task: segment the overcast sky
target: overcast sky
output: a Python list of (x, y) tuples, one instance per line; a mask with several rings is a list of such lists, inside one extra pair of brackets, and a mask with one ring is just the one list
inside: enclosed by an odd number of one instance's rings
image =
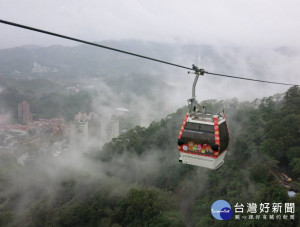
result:
[[(300, 0), (294, 0), (201, 0), (105, 0), (0, 0), (0, 19), (6, 20), (90, 41), (133, 39), (146, 41), (167, 42), (178, 44), (207, 44), (215, 47), (224, 61), (224, 65), (234, 65), (231, 71), (219, 69), (214, 63), (205, 63), (204, 68), (214, 72), (287, 83), (299, 84), (300, 44)], [(284, 92), (289, 87), (276, 85), (269, 85), (258, 83), (224, 79), (219, 78), (214, 86), (221, 86), (212, 93), (204, 89), (200, 90), (200, 96), (204, 98), (222, 98), (239, 97), (250, 100), (256, 97), (262, 97)], [(78, 45), (78, 43), (6, 25), (0, 23), (0, 49), (32, 44), (36, 45), (49, 46), (54, 44), (69, 45)], [(290, 47), (286, 49), (295, 53), (286, 55), (275, 51), (277, 47)], [(237, 54), (231, 47), (240, 47), (247, 51)], [(175, 59), (181, 56), (173, 56), (177, 63), (182, 64), (186, 63), (182, 60)], [(224, 93), (224, 87), (228, 88), (228, 92)], [(192, 77), (188, 84), (192, 83)]]
[[(224, 46), (232, 45), (239, 46), (271, 47), (284, 46), (300, 46), (300, 1), (294, 0), (250, 0), (246, 1), (236, 0), (217, 1), (213, 0), (133, 0), (55, 0), (0, 0), (0, 19), (27, 25), (92, 41), (127, 39), (133, 39), (163, 42), (172, 42), (219, 45)], [(47, 46), (52, 44), (75, 45), (70, 41), (64, 41), (60, 39), (0, 24), (0, 31), (1, 37), (0, 48), (6, 48), (30, 44), (43, 45)]]

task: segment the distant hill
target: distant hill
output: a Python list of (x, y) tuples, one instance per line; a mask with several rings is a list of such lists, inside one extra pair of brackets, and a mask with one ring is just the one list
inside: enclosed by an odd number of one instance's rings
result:
[[(80, 45), (75, 47), (52, 46), (48, 47), (27, 46), (0, 50), (0, 73), (8, 75), (19, 73), (28, 76), (34, 76), (34, 77), (46, 75), (58, 76), (63, 77), (67, 76), (74, 77), (83, 77), (108, 76), (116, 72), (129, 73), (135, 73), (160, 72), (164, 69), (164, 65), (127, 55), (99, 48), (84, 45)], [(127, 51), (167, 61), (185, 60), (177, 63), (184, 63), (189, 62), (189, 64), (194, 63), (200, 53), (209, 59), (213, 55), (214, 59), (218, 60), (216, 55), (211, 47), (207, 46), (181, 45), (150, 42), (128, 40), (126, 41), (104, 41), (99, 44), (121, 49)], [(182, 56), (188, 56), (194, 59), (181, 59)], [(35, 65), (41, 68), (40, 70), (34, 68)]]
[[(22, 93), (33, 91), (39, 95), (46, 95), (50, 93), (61, 93), (68, 92), (70, 87), (76, 87), (78, 83), (81, 90), (88, 90), (94, 97), (98, 97), (94, 104), (102, 110), (108, 106), (113, 108), (122, 107), (137, 111), (161, 113), (157, 119), (178, 108), (178, 104), (183, 105), (190, 95), (191, 77), (185, 77), (187, 70), (182, 69), (111, 51), (86, 45), (79, 45), (74, 47), (56, 46), (43, 47), (29, 46), (0, 50), (0, 82), (1, 88), (14, 87)], [(296, 48), (282, 47), (264, 50), (245, 47), (241, 48), (233, 47), (219, 47), (200, 45), (148, 42), (133, 40), (124, 40), (120, 41), (101, 41), (100, 44), (186, 66), (196, 64), (212, 72), (230, 74), (236, 76), (244, 76), (267, 80), (282, 81), (283, 75), (285, 82), (296, 83), (296, 69), (295, 65), (300, 55), (300, 51)], [(205, 76), (198, 84), (198, 91), (202, 92), (201, 96), (197, 94), (199, 100), (203, 99), (237, 97), (242, 99), (248, 97), (263, 97), (264, 93), (272, 94), (284, 91), (278, 87), (269, 87), (265, 90), (262, 83), (253, 83), (210, 76)], [(249, 94), (243, 91), (249, 88)], [(248, 83), (252, 88), (247, 87)], [(15, 102), (12, 106), (16, 106)]]

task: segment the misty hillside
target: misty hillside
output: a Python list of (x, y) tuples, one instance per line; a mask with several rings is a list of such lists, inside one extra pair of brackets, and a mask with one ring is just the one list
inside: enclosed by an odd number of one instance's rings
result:
[[(81, 45), (74, 47), (53, 46), (45, 47), (29, 46), (0, 50), (0, 82), (2, 91), (0, 95), (0, 104), (3, 112), (12, 112), (16, 114), (16, 105), (26, 99), (31, 106), (36, 118), (41, 117), (47, 118), (60, 116), (70, 119), (80, 111), (91, 111), (91, 108), (73, 108), (69, 111), (63, 108), (70, 106), (68, 99), (75, 100), (69, 96), (79, 91), (84, 94), (88, 93), (93, 100), (93, 111), (100, 109), (110, 109), (122, 106), (131, 110), (148, 112), (152, 115), (156, 115), (155, 111), (148, 111), (152, 106), (163, 109), (163, 113), (158, 116), (152, 116), (153, 119), (158, 119), (167, 114), (170, 106), (168, 96), (179, 88), (168, 81), (168, 77), (164, 74), (165, 70), (163, 65), (97, 48)], [(107, 41), (100, 44), (136, 52), (167, 60), (174, 60), (174, 56), (179, 56), (183, 53), (187, 54), (192, 48), (188, 46), (183, 48), (175, 45), (132, 41)], [(76, 105), (90, 106), (91, 100), (87, 98), (83, 102), (78, 101)], [(209, 47), (200, 47), (204, 50), (209, 51)]]
[[(160, 72), (163, 66), (145, 60), (111, 51), (99, 48), (91, 47), (84, 45), (73, 47), (54, 46), (46, 47), (23, 47), (0, 50), (0, 73), (5, 74), (11, 74), (17, 71), (25, 75), (38, 76), (48, 75), (65, 77), (67, 76), (76, 77), (85, 76), (83, 77), (108, 76), (115, 73), (138, 73), (152, 71)], [(113, 41), (104, 41), (99, 44), (130, 51), (145, 55), (163, 59), (167, 61), (172, 59), (174, 55), (179, 55), (176, 53), (183, 50), (175, 45), (132, 41), (119, 42)], [(184, 47), (184, 55), (193, 48), (190, 47)], [(33, 69), (35, 61), (38, 64), (36, 70)], [(192, 52), (197, 53), (198, 49)], [(113, 70), (118, 68), (118, 72)]]
[[(26, 99), (34, 109), (37, 117), (52, 117), (58, 115), (71, 119), (76, 112), (85, 111), (77, 107), (67, 112), (60, 107), (69, 105), (64, 102), (69, 94), (80, 92), (89, 93), (93, 98), (93, 110), (113, 109), (119, 107), (123, 107), (133, 111), (149, 113), (152, 119), (157, 120), (176, 110), (180, 106), (185, 104), (190, 95), (192, 76), (188, 76), (187, 71), (161, 64), (103, 49), (84, 45), (74, 47), (54, 46), (47, 47), (27, 46), (0, 50), (0, 91), (2, 90), (0, 104), (2, 112), (15, 112), (17, 104)], [(146, 42), (134, 40), (126, 40), (122, 41), (104, 41), (100, 44), (175, 63), (190, 67), (194, 64), (213, 72), (231, 74), (235, 76), (245, 76), (253, 78), (296, 83), (296, 70), (300, 53), (298, 49), (285, 46), (271, 49), (257, 49), (231, 46), (217, 47), (205, 45), (185, 45), (151, 42)], [(264, 90), (264, 84), (256, 83), (242, 82), (238, 80), (223, 79), (206, 75), (198, 81), (197, 96), (199, 100), (212, 99), (223, 99), (236, 97), (240, 100), (249, 100), (271, 95), (280, 92), (284, 92), (284, 87), (277, 87), (271, 86)], [(49, 113), (45, 113), (44, 109), (45, 103), (34, 99), (46, 100), (54, 110)], [(53, 99), (61, 101), (60, 105), (55, 105)], [(161, 111), (153, 110), (154, 106)]]
[[(81, 144), (58, 159), (51, 157), (48, 153), (36, 151), (38, 156), (24, 165), (19, 165), (15, 157), (8, 154), (1, 155), (0, 172), (0, 224), (4, 226), (242, 226), (274, 226), (299, 226), (299, 209), (296, 209), (295, 220), (272, 220), (259, 219), (221, 222), (211, 217), (210, 208), (213, 202), (219, 199), (225, 199), (233, 206), (237, 203), (262, 202), (299, 203), (299, 193), (294, 197), (288, 197), (288, 190), (292, 189), (298, 192), (300, 174), (299, 141), (300, 109), (300, 92), (298, 87), (291, 87), (281, 99), (275, 96), (249, 102), (239, 102), (235, 99), (223, 101), (210, 100), (205, 103), (209, 109), (225, 108), (231, 139), (228, 154), (222, 167), (214, 171), (178, 163), (177, 137), (186, 111), (185, 107), (157, 122), (152, 122), (148, 128), (137, 127), (114, 139), (100, 150), (96, 148), (86, 150), (85, 144)], [(291, 177), (294, 181), (287, 183), (278, 176), (283, 173)]]
[[(46, 47), (28, 46), (0, 50), (0, 78), (8, 78), (16, 80), (17, 85), (22, 84), (23, 80), (44, 79), (56, 83), (65, 89), (75, 89), (78, 84), (82, 85), (80, 89), (97, 90), (98, 94), (105, 96), (105, 100), (112, 100), (113, 104), (119, 102), (113, 95), (118, 95), (122, 98), (121, 103), (131, 103), (126, 108), (133, 109), (132, 96), (138, 102), (135, 95), (143, 97), (148, 101), (162, 97), (164, 103), (172, 102), (165, 114), (175, 111), (178, 107), (174, 100), (179, 101), (179, 106), (185, 104), (188, 97), (185, 92), (191, 90), (192, 76), (187, 74), (187, 70), (174, 67), (119, 53), (100, 48), (85, 45), (73, 46), (75, 47), (53, 46)], [(300, 56), (299, 48), (295, 47), (284, 46), (273, 48), (258, 48), (248, 47), (199, 45), (151, 42), (132, 40), (124, 40), (122, 41), (102, 41), (100, 44), (151, 57), (189, 67), (194, 64), (210, 72), (280, 82), (295, 84), (298, 78), (297, 69)], [(197, 97), (203, 100), (208, 99), (229, 99), (233, 97), (248, 101), (284, 92), (285, 87), (271, 86), (265, 89), (264, 84), (230, 79), (210, 75), (206, 75), (199, 80), (201, 88)], [(167, 96), (176, 95), (170, 100)], [(228, 88), (225, 93), (224, 88)], [(247, 94), (244, 93), (247, 88)]]
[[(31, 46), (27, 46), (0, 50), (0, 74), (8, 76), (13, 75), (39, 77), (56, 77), (63, 80), (67, 77), (77, 78), (80, 77), (104, 77), (118, 75), (125, 75), (135, 73), (141, 73), (145, 74), (166, 72), (169, 67), (158, 63), (100, 48), (97, 48), (85, 45), (80, 45), (75, 47), (53, 46), (47, 47)], [(125, 40), (123, 41), (103, 41), (98, 44), (111, 47), (162, 60), (180, 64), (191, 68), (191, 64), (208, 67), (219, 71), (234, 72), (236, 68), (240, 68), (240, 64), (246, 64), (240, 61), (239, 57), (243, 57), (246, 61), (248, 65), (244, 65), (250, 72), (257, 73), (262, 73), (269, 64), (266, 60), (271, 53), (273, 58), (282, 58), (282, 62), (288, 59), (293, 59), (300, 55), (297, 48), (281, 47), (263, 51), (244, 48), (240, 48), (232, 46), (218, 48), (206, 45), (184, 45), (153, 42), (149, 42), (134, 40)]]

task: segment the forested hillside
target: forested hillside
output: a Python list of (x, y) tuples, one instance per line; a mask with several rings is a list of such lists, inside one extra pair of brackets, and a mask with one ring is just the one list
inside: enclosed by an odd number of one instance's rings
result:
[[(233, 209), (236, 203), (291, 203), (300, 204), (299, 193), (294, 197), (288, 197), (288, 190), (292, 189), (298, 193), (300, 186), (299, 182), (300, 174), (300, 88), (292, 87), (282, 97), (278, 95), (251, 102), (240, 102), (236, 99), (221, 101), (211, 100), (204, 102), (208, 109), (219, 111), (225, 108), (230, 134), (230, 147), (223, 166), (214, 171), (192, 166), (184, 165), (178, 162), (177, 138), (187, 107), (182, 108), (158, 122), (152, 122), (148, 128), (137, 127), (114, 139), (100, 150), (98, 149), (82, 152), (82, 148), (70, 151), (62, 160), (50, 159), (44, 152), (38, 159), (23, 166), (19, 165), (16, 159), (7, 154), (0, 156), (0, 225), (5, 226), (171, 226), (299, 226), (300, 211), (296, 205), (295, 220), (267, 220), (257, 219), (218, 221), (211, 216), (210, 209), (215, 200), (222, 199), (228, 201)], [(283, 173), (294, 179), (291, 183), (286, 183), (278, 176)]]

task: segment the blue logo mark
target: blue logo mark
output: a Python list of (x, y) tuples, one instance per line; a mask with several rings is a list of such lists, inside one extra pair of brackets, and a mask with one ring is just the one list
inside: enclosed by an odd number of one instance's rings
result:
[(227, 201), (223, 200), (218, 200), (214, 202), (211, 207), (211, 213), (214, 218), (218, 220), (228, 220), (232, 218), (233, 214), (230, 204)]

